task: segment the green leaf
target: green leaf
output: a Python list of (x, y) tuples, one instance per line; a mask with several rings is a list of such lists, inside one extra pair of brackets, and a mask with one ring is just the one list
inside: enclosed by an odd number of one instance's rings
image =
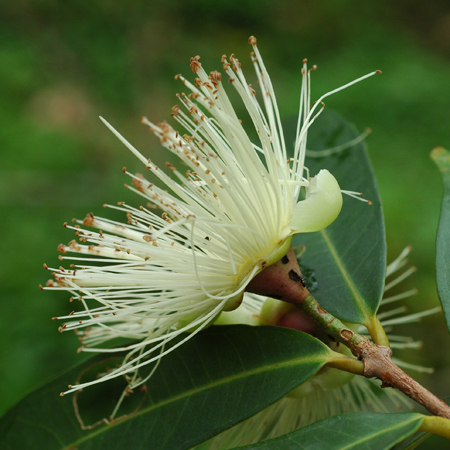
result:
[(251, 449), (260, 450), (372, 450), (390, 449), (393, 445), (417, 431), (423, 419), (422, 415), (413, 413), (399, 414), (358, 413), (360, 414), (346, 414), (326, 419), (286, 435), (260, 443), (238, 448), (249, 450)]
[[(380, 199), (375, 178), (364, 143), (360, 143), (355, 146), (327, 157), (315, 158), (308, 158), (306, 163), (312, 177), (321, 169), (328, 169), (338, 181), (341, 189), (362, 192), (365, 198), (371, 201), (372, 205), (344, 195), (344, 203), (341, 213), (334, 223), (324, 230), (316, 233), (307, 233), (296, 236), (293, 241), (294, 246), (306, 245), (306, 250), (300, 260), (300, 267), (311, 292), (325, 309), (342, 320), (358, 323), (363, 323), (369, 328), (378, 308), (383, 293), (386, 263), (385, 229)], [(320, 150), (351, 142), (359, 135), (351, 125), (335, 113), (325, 110), (313, 125), (308, 138), (308, 149)]]
[[(289, 329), (269, 327), (229, 326), (215, 326), (203, 331), (164, 357), (150, 381), (148, 391), (136, 392), (125, 398), (125, 404), (119, 414), (126, 416), (108, 425), (101, 423), (92, 429), (82, 430), (74, 412), (75, 405), (85, 425), (90, 425), (109, 415), (126, 383), (122, 378), (116, 379), (120, 385), (115, 392), (110, 381), (86, 388), (78, 396), (71, 394), (59, 398), (59, 393), (68, 382), (73, 382), (80, 375), (97, 374), (106, 355), (101, 355), (53, 380), (25, 398), (4, 416), (0, 424), (0, 448), (4, 450), (27, 449), (104, 449), (145, 448), (182, 450), (189, 448), (249, 417), (280, 398), (317, 372), (329, 358), (330, 350), (322, 343), (309, 335)], [(108, 356), (107, 363), (112, 366), (115, 360)], [(106, 404), (111, 408), (107, 411), (101, 410)]]
[(443, 182), (444, 190), (441, 206), (441, 210), (436, 241), (436, 259), (437, 281), (437, 288), (447, 325), (450, 332), (450, 261), (449, 257), (450, 253), (450, 152), (440, 147), (436, 147), (431, 153), (431, 157), (440, 170)]

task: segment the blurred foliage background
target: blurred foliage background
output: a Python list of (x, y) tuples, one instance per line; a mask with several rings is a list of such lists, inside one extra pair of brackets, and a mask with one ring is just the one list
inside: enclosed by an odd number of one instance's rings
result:
[[(183, 88), (173, 77), (180, 72), (190, 77), (189, 58), (199, 54), (206, 70), (221, 70), (220, 55), (235, 53), (250, 72), (248, 36), (255, 35), (274, 84), (283, 118), (297, 114), (301, 63), (304, 56), (319, 67), (313, 75), (313, 98), (377, 68), (384, 73), (328, 99), (327, 104), (361, 129), (371, 127), (374, 132), (367, 140), (384, 203), (390, 261), (409, 243), (415, 249), (410, 259), (419, 269), (406, 288), (417, 287), (421, 293), (408, 303), (412, 312), (438, 305), (435, 289), (434, 243), (442, 189), (438, 173), (427, 155), (437, 145), (450, 147), (450, 6), (447, 0), (424, 2), (420, 0), (313, 1), (299, 0), (230, 0), (226, 1), (188, 0), (145, 1), (19, 0), (0, 4), (0, 234), (0, 285), (2, 290), (0, 308), (0, 413), (6, 410), (39, 383), (78, 361), (76, 338), (68, 333), (60, 336), (52, 316), (67, 314), (72, 309), (65, 294), (43, 292), (37, 287), (50, 277), (41, 264), (58, 265), (56, 245), (73, 240), (73, 234), (61, 225), (73, 217), (83, 218), (87, 212), (103, 213), (102, 204), (125, 200), (138, 206), (140, 201), (122, 185), (130, 180), (121, 172), (124, 165), (131, 171), (144, 171), (141, 165), (103, 126), (97, 116), (104, 116), (146, 155), (162, 164), (168, 157), (139, 120), (142, 114), (157, 122), (170, 117), (170, 108), (177, 102), (174, 94)], [(414, 334), (424, 340), (425, 352), (407, 354), (408, 361), (435, 367), (435, 375), (417, 377), (437, 394), (449, 396), (450, 358), (449, 337), (442, 317), (433, 316), (414, 326)]]

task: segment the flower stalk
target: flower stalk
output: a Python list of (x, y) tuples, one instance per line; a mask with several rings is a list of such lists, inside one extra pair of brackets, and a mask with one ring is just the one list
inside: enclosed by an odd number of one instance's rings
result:
[(382, 387), (393, 387), (421, 405), (434, 415), (450, 419), (450, 408), (447, 404), (423, 387), (397, 366), (392, 360), (392, 351), (390, 347), (373, 343), (367, 338), (350, 329), (336, 317), (326, 311), (309, 292), (306, 286), (294, 253), (292, 246), (285, 257), (256, 276), (247, 288), (252, 292), (270, 296), (275, 286), (277, 290), (277, 298), (297, 306), (316, 322), (319, 327), (331, 338), (346, 345), (355, 357), (364, 364), (361, 372), (361, 365), (353, 365), (344, 360), (338, 360), (331, 362), (332, 366), (349, 372), (365, 376), (367, 378), (376, 378), (382, 381)]

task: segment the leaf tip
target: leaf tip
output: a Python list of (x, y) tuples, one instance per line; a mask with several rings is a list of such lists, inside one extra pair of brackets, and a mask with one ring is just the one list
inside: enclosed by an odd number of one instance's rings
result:
[(430, 157), (435, 161), (440, 158), (447, 155), (447, 156), (450, 155), (450, 152), (443, 147), (441, 146), (436, 146), (430, 153)]

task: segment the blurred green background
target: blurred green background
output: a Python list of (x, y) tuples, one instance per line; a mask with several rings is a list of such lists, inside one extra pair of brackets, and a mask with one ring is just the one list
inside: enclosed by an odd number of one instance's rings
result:
[[(410, 260), (420, 269), (403, 287), (417, 286), (421, 294), (410, 302), (412, 312), (436, 306), (434, 244), (442, 190), (438, 173), (427, 155), (436, 145), (450, 146), (450, 7), (447, 0), (429, 2), (374, 0), (358, 1), (246, 0), (213, 1), (201, 0), (132, 1), (22, 0), (0, 4), (0, 206), (1, 210), (0, 315), (0, 413), (6, 410), (36, 385), (79, 360), (76, 338), (69, 333), (60, 335), (50, 317), (71, 312), (66, 294), (42, 292), (38, 287), (50, 277), (41, 264), (58, 265), (56, 246), (73, 238), (73, 234), (61, 225), (73, 217), (83, 218), (87, 212), (103, 214), (102, 204), (125, 200), (139, 206), (139, 200), (122, 186), (129, 180), (122, 173), (123, 165), (132, 171), (143, 171), (142, 166), (108, 131), (97, 118), (101, 113), (146, 155), (162, 164), (167, 158), (163, 150), (138, 119), (145, 114), (154, 122), (168, 118), (181, 86), (173, 77), (178, 72), (190, 76), (189, 57), (199, 54), (206, 70), (221, 69), (220, 56), (234, 52), (250, 73), (248, 36), (255, 35), (277, 92), (282, 117), (297, 114), (301, 61), (305, 57), (319, 68), (313, 75), (313, 98), (377, 68), (384, 73), (328, 99), (326, 104), (362, 129), (370, 126), (374, 132), (367, 140), (385, 209), (390, 261), (409, 243), (415, 248)], [(424, 340), (426, 352), (407, 354), (408, 361), (435, 367), (435, 374), (418, 378), (442, 396), (450, 395), (450, 340), (442, 317), (433, 316), (414, 326), (414, 334)]]

